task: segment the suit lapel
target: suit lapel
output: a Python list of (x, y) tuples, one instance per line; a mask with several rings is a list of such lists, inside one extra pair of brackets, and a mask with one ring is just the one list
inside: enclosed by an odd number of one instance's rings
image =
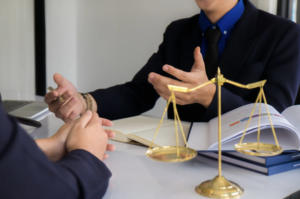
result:
[[(257, 38), (255, 35), (256, 24), (257, 14), (257, 10), (248, 0), (244, 1), (245, 5), (245, 9), (243, 14), (241, 18), (237, 23), (235, 28), (232, 33), (223, 53), (219, 60), (218, 64), (221, 70), (221, 72), (227, 80), (228, 79), (234, 81), (238, 78), (239, 73), (257, 40)], [(227, 84), (223, 85), (229, 90), (231, 91), (232, 85)]]
[(194, 63), (194, 51), (197, 46), (201, 47), (201, 41), (202, 43), (201, 36), (202, 32), (198, 24), (198, 19), (199, 15), (196, 15), (191, 21), (191, 23), (189, 24), (187, 29), (181, 39), (181, 46), (180, 51), (181, 49), (180, 56), (180, 69), (186, 71), (186, 72), (190, 72), (192, 67)]
[[(221, 74), (223, 74), (225, 78), (234, 81), (236, 81), (240, 71), (244, 64), (251, 50), (255, 44), (257, 40), (257, 36), (251, 39), (246, 41), (242, 41), (237, 37), (232, 37), (227, 44), (227, 46), (224, 51), (218, 63), (219, 66), (221, 71)], [(229, 90), (231, 89), (232, 85), (228, 84), (224, 84), (225, 88)]]

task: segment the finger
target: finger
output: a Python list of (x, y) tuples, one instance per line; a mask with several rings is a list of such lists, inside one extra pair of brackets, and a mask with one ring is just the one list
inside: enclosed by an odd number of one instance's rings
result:
[[(72, 96), (72, 95), (71, 91), (65, 91), (67, 92), (63, 93), (62, 97), (63, 99), (67, 99), (67, 100), (62, 100), (64, 101), (58, 100), (52, 101), (49, 105), (49, 109), (50, 111), (56, 113), (56, 115), (59, 108), (60, 110), (61, 106), (62, 106), (67, 103), (68, 103), (68, 101)], [(61, 118), (60, 116), (59, 118)]]
[(60, 118), (66, 123), (71, 123), (72, 121), (69, 117), (65, 118), (64, 116), (63, 118)]
[(175, 96), (176, 104), (182, 105), (186, 105), (189, 104), (190, 100), (191, 102), (190, 95), (186, 95), (186, 93), (179, 93), (177, 92)]
[[(187, 93), (175, 92), (175, 96), (176, 104), (183, 105), (187, 104), (186, 101), (187, 96), (190, 96)], [(167, 101), (169, 100), (170, 96), (171, 95), (168, 95), (160, 91), (159, 89), (155, 88), (158, 93), (161, 97)]]
[(71, 113), (71, 108), (75, 105), (77, 100), (73, 97), (65, 104), (65, 105), (60, 107), (57, 111), (55, 115), (57, 116), (55, 117), (62, 118), (68, 118)]
[(64, 92), (61, 96), (63, 99), (63, 101), (59, 100), (56, 100), (51, 103), (56, 105), (54, 106), (58, 108), (57, 109), (61, 106), (68, 102), (72, 96), (72, 92), (68, 90)]
[(69, 90), (68, 90), (64, 92), (61, 96), (63, 100), (61, 101), (62, 100), (58, 100), (60, 104), (62, 104), (66, 103), (66, 101), (70, 100), (71, 97), (73, 97), (73, 93)]
[(109, 120), (104, 118), (100, 118), (102, 121), (102, 126), (111, 127), (113, 124), (113, 122)]
[(66, 86), (68, 82), (69, 81), (65, 79), (61, 74), (57, 73), (56, 72), (53, 76), (54, 82), (57, 84), (58, 88), (61, 88)]
[(108, 158), (109, 156), (109, 155), (105, 153), (103, 157), (103, 160)]
[(105, 129), (105, 131), (107, 134), (108, 138), (114, 138), (115, 136), (115, 132), (111, 130), (107, 129)]
[(187, 72), (177, 69), (169, 65), (164, 65), (163, 68), (164, 71), (177, 78), (178, 79), (183, 81), (184, 82), (191, 82), (189, 81), (191, 78), (191, 74)]
[(65, 118), (64, 116), (62, 119), (64, 122), (69, 124), (70, 123), (71, 123), (73, 127), (75, 125), (77, 121), (75, 120), (76, 116), (73, 120), (70, 116), (74, 113), (73, 112), (72, 110), (71, 113), (70, 112), (69, 117)]
[(169, 97), (170, 97), (170, 93), (168, 94), (165, 93), (158, 89), (159, 88), (154, 87), (157, 92), (161, 97), (167, 101), (168, 101)]
[[(177, 95), (179, 94), (177, 94), (175, 95), (176, 104), (182, 105), (186, 105), (187, 104), (185, 100), (177, 97), (177, 96), (176, 95)], [(171, 95), (165, 95), (167, 94), (161, 93), (161, 94), (158, 92), (161, 97), (167, 101), (169, 100), (170, 96)], [(179, 93), (182, 94), (187, 94), (185, 93)], [(175, 92), (177, 93), (179, 92)]]
[(49, 92), (45, 95), (44, 99), (45, 103), (49, 104), (57, 99), (59, 94), (58, 93), (58, 92), (54, 90), (54, 91)]
[(77, 114), (76, 115), (75, 111), (72, 111), (69, 115), (68, 117), (63, 117), (62, 119), (65, 123), (69, 123), (74, 121), (79, 115), (79, 113)]
[(163, 95), (171, 96), (169, 95), (171, 95), (171, 91), (168, 89), (169, 88), (164, 86), (158, 85), (156, 86), (154, 86), (154, 87), (158, 94), (162, 96)]
[(107, 151), (114, 151), (115, 150), (115, 146), (112, 144), (107, 144), (106, 152)]
[(204, 70), (205, 72), (205, 65), (203, 59), (203, 57), (200, 51), (200, 47), (196, 47), (194, 51), (194, 57), (195, 61), (191, 71), (198, 70)]
[(148, 79), (148, 80), (153, 86), (157, 87), (159, 86), (163, 86), (167, 88), (168, 90), (167, 85), (186, 86), (186, 84), (181, 82), (177, 80), (176, 80), (166, 77), (160, 75), (155, 73), (150, 73)]
[(77, 126), (78, 124), (81, 128), (85, 128), (89, 123), (91, 120), (93, 116), (92, 112), (89, 110), (87, 110), (87, 111), (82, 114), (82, 115), (79, 119), (77, 123)]
[(92, 112), (92, 117), (89, 123), (91, 125), (97, 125), (102, 128), (102, 130), (104, 129), (101, 127), (102, 125), (102, 118), (99, 118), (98, 114), (96, 112)]

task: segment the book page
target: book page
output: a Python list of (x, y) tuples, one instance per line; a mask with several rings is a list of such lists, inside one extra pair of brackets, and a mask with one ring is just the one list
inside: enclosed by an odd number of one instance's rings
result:
[[(298, 136), (299, 142), (300, 140), (300, 105), (295, 105), (290, 107), (289, 107), (282, 112), (282, 115), (295, 127), (296, 131), (296, 132)], [(299, 148), (298, 150), (300, 150), (300, 145)]]
[(188, 143), (189, 147), (194, 149), (198, 151), (203, 150), (207, 150), (211, 144), (209, 133), (209, 127), (208, 123), (204, 122), (198, 122), (193, 124), (191, 128), (190, 133), (188, 140)]
[[(279, 145), (280, 146), (285, 150), (298, 150), (299, 143), (299, 139), (298, 139), (296, 134), (294, 133), (290, 133), (290, 129), (289, 129), (282, 127), (276, 127), (276, 130), (275, 128), (277, 138)], [(264, 129), (261, 131), (260, 138), (260, 143), (267, 143), (276, 145), (275, 140), (273, 136), (272, 130), (269, 127), (268, 129)], [(234, 145), (239, 143), (240, 139), (232, 139), (227, 142), (223, 143), (222, 144), (222, 151), (235, 151), (234, 146)], [(242, 143), (257, 142), (257, 132), (255, 132), (245, 136)], [(218, 150), (218, 145), (214, 145), (208, 150)]]
[(296, 128), (297, 132), (300, 138), (300, 105), (295, 105), (290, 107), (289, 107), (282, 112), (282, 116), (283, 116)]
[[(222, 115), (221, 117), (222, 123), (221, 127), (222, 133), (222, 142), (232, 139), (238, 135), (243, 133), (248, 121), (253, 108), (255, 104), (250, 104), (243, 106)], [(275, 125), (283, 126), (289, 128), (294, 131), (296, 130), (276, 109), (269, 105), (268, 106), (272, 122)], [(217, 117), (209, 121), (210, 138), (211, 144), (216, 144), (218, 140), (218, 119)], [(259, 104), (257, 104), (256, 108), (252, 116), (251, 121), (248, 127), (247, 131), (252, 129), (256, 130), (258, 126), (259, 116)], [(265, 104), (261, 104), (260, 126), (269, 126), (270, 123)], [(273, 139), (272, 135), (269, 139)]]
[[(159, 118), (155, 118), (143, 116), (134, 116), (136, 117), (132, 117), (113, 121), (113, 125), (112, 127), (108, 127), (107, 129), (114, 130), (122, 133), (126, 135), (126, 134), (130, 134), (138, 132), (142, 132), (142, 131), (151, 129), (155, 129), (158, 127), (160, 120)], [(161, 126), (161, 127), (170, 125), (171, 124), (175, 125), (174, 124), (174, 121), (170, 120), (164, 120)]]
[[(154, 144), (160, 146), (176, 146), (176, 138), (174, 121), (173, 121), (167, 126), (162, 126), (159, 130), (157, 135), (154, 141)], [(129, 134), (127, 135), (129, 138), (142, 143), (148, 146), (149, 146), (153, 139), (156, 131), (156, 128), (151, 128), (153, 129), (149, 129), (138, 132), (132, 133), (134, 134)], [(180, 129), (178, 124), (178, 145), (181, 146), (185, 146), (184, 138), (183, 137)], [(185, 137), (187, 137), (188, 131), (189, 133), (190, 123), (182, 122), (182, 126), (184, 133)]]

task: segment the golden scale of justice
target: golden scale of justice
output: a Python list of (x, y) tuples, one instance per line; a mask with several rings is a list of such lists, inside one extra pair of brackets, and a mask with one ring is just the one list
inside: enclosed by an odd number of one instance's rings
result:
[[(267, 80), (265, 80), (250, 84), (244, 85), (231, 81), (223, 77), (218, 67), (218, 71), (216, 77), (205, 83), (194, 88), (178, 87), (179, 86), (168, 85), (169, 90), (171, 91), (171, 95), (168, 101), (161, 119), (151, 144), (145, 155), (152, 159), (163, 162), (184, 162), (192, 159), (197, 155), (197, 151), (188, 147), (176, 106), (176, 101), (174, 91), (179, 92), (191, 92), (214, 82), (218, 87), (218, 160), (219, 174), (211, 180), (206, 181), (197, 186), (194, 190), (199, 194), (207, 197), (216, 198), (238, 198), (243, 194), (244, 190), (237, 184), (227, 180), (222, 176), (221, 165), (221, 87), (225, 82), (242, 88), (251, 89), (260, 87), (259, 93), (242, 136), (239, 143), (234, 145), (235, 150), (242, 153), (254, 156), (274, 156), (282, 153), (283, 149), (279, 146), (268, 108), (264, 92), (263, 87)], [(167, 146), (152, 148), (153, 143), (161, 125), (166, 112), (171, 101), (173, 103), (175, 127), (175, 133), (177, 146)], [(276, 144), (276, 145), (259, 142), (260, 138), (260, 127), (261, 105), (262, 97), (263, 97), (271, 127)], [(259, 101), (259, 116), (257, 138), (257, 142), (247, 143), (242, 143), (242, 142), (258, 101)], [(186, 147), (178, 146), (178, 123), (180, 128)]]

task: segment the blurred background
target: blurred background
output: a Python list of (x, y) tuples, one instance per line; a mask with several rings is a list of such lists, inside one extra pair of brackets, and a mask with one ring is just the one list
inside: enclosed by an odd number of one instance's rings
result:
[[(25, 93), (29, 95), (45, 95), (47, 86), (56, 86), (52, 78), (54, 73), (60, 73), (69, 80), (82, 92), (87, 92), (100, 88), (104, 88), (130, 81), (134, 75), (147, 61), (152, 54), (157, 51), (158, 47), (162, 40), (165, 29), (172, 21), (183, 18), (190, 17), (200, 12), (194, 0), (183, 1), (179, 0), (86, 0), (0, 0), (0, 91), (7, 90), (18, 93)], [(297, 13), (299, 6), (296, 0), (250, 0), (255, 6), (267, 12), (285, 17), (297, 22), (299, 17)], [(157, 106), (163, 107), (166, 103), (160, 99)]]

